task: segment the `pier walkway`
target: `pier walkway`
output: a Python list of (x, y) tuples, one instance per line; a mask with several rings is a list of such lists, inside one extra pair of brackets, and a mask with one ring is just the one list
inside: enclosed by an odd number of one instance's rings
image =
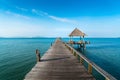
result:
[(71, 52), (58, 38), (56, 41), (49, 50), (45, 53), (43, 57), (42, 57), (40, 62), (37, 62), (37, 63), (27, 75), (26, 75), (24, 80), (95, 80), (95, 78), (90, 74), (89, 74), (83, 65), (79, 63), (79, 62), (76, 57), (71, 54)]

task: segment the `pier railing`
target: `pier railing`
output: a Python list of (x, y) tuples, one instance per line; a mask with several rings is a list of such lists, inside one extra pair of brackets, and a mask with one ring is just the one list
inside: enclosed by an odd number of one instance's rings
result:
[(64, 43), (67, 48), (71, 51), (73, 55), (77, 57), (80, 63), (84, 65), (84, 66), (87, 70), (89, 74), (91, 74), (98, 80), (118, 80), (115, 78), (111, 75), (102, 69), (94, 63), (87, 58), (82, 54), (80, 53), (72, 47), (69, 45), (65, 43)]

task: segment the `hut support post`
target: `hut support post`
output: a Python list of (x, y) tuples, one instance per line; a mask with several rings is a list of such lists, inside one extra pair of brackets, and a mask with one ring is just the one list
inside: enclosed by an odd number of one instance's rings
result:
[(77, 43), (78, 49), (80, 48), (80, 47)]
[(86, 45), (87, 44), (83, 43), (83, 49), (86, 49)]
[(40, 52), (37, 48), (36, 50), (36, 54), (37, 62), (40, 62)]
[(80, 41), (82, 39), (80, 35)]
[(72, 41), (72, 36), (70, 36), (70, 41)]
[(70, 37), (70, 41), (72, 41), (71, 36)]

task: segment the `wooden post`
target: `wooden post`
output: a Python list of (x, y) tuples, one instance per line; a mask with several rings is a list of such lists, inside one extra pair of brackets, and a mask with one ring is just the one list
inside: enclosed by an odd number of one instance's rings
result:
[(92, 65), (88, 63), (88, 73), (90, 73), (91, 75), (92, 71)]
[(74, 55), (74, 50), (72, 48), (72, 52)]
[(40, 60), (41, 56), (40, 58), (40, 53), (38, 49), (36, 49), (36, 54), (37, 62), (40, 62)]
[(84, 59), (81, 57), (80, 58), (80, 63), (83, 64)]
[(80, 57), (81, 56), (77, 55), (78, 60), (80, 63)]
[(76, 56), (76, 52), (74, 52), (74, 56)]
[(70, 42), (71, 40), (71, 35), (70, 37)]
[(78, 57), (78, 55), (75, 51), (75, 57)]
[(110, 80), (107, 76), (105, 79), (106, 80)]
[(80, 41), (82, 39), (80, 35)]
[(71, 51), (73, 55), (73, 49), (71, 47)]

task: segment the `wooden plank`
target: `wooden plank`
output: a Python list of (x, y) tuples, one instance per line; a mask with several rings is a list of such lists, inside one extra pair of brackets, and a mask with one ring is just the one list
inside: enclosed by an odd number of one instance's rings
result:
[(71, 54), (71, 53), (60, 40), (56, 40), (55, 44), (53, 44), (51, 48), (47, 51), (43, 57), (42, 57), (40, 62), (37, 62), (37, 63), (27, 75), (26, 75), (24, 80), (95, 80), (93, 76), (87, 72), (87, 71), (82, 64), (80, 64), (76, 57)]

